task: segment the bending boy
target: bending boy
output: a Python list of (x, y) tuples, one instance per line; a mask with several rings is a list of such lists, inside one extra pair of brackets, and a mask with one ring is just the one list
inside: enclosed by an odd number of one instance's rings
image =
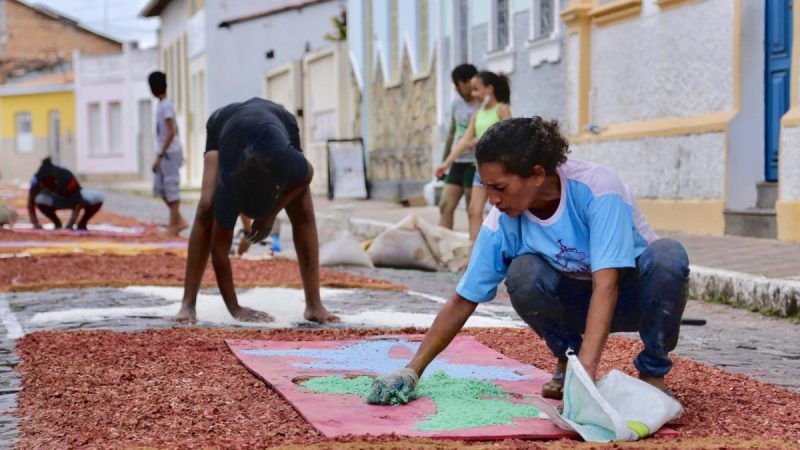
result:
[(321, 323), (336, 322), (339, 318), (326, 310), (320, 299), (319, 254), (317, 231), (310, 187), (314, 171), (301, 152), (298, 127), (295, 118), (281, 106), (266, 100), (254, 98), (242, 103), (233, 103), (214, 112), (207, 122), (207, 139), (201, 196), (190, 237), (182, 307), (174, 320), (194, 322), (196, 318), (196, 299), (210, 253), (219, 289), (229, 312), (238, 320), (267, 322), (274, 319), (268, 314), (240, 306), (237, 300), (229, 256), (235, 223), (240, 213), (253, 220), (250, 231), (245, 237), (252, 242), (261, 241), (270, 231), (278, 213), (285, 208), (291, 222), (306, 299), (305, 319)]

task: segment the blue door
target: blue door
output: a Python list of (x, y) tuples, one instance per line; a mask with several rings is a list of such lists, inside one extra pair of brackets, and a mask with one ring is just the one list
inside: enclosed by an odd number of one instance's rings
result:
[(765, 53), (765, 180), (770, 181), (778, 181), (778, 152), (780, 140), (780, 120), (790, 106), (790, 79), (792, 28), (792, 0), (766, 0)]

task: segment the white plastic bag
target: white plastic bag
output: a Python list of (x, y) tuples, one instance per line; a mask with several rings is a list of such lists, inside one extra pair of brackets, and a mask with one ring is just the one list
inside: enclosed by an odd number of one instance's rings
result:
[(416, 225), (416, 217), (412, 215), (379, 235), (369, 247), (368, 253), (374, 264), (379, 267), (418, 269), (434, 271), (438, 270), (438, 264), (431, 250)]
[(345, 229), (340, 231), (338, 235), (324, 244), (320, 245), (319, 258), (321, 266), (333, 266), (344, 265), (368, 267), (374, 267), (373, 263), (368, 254), (355, 239), (350, 232)]
[(13, 226), (16, 221), (17, 217), (17, 212), (13, 207), (9, 207), (5, 205), (0, 204), (0, 226), (5, 225), (9, 225)]
[(571, 352), (568, 356), (568, 365), (564, 386), (564, 408), (560, 417), (565, 421), (587, 441), (596, 442), (623, 441), (634, 441), (652, 434), (659, 430), (664, 424), (678, 417), (684, 412), (679, 402), (652, 385), (617, 370), (612, 370), (595, 385), (575, 355)]
[(383, 267), (406, 268), (413, 268), (427, 270), (444, 270), (455, 271), (464, 265), (468, 260), (471, 243), (468, 239), (447, 229), (426, 222), (415, 215), (411, 214), (398, 223), (377, 236), (369, 249), (369, 255), (376, 266)]

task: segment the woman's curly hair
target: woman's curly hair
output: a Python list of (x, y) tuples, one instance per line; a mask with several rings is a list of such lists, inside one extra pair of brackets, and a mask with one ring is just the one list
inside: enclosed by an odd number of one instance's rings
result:
[(478, 163), (495, 162), (502, 163), (506, 171), (524, 177), (528, 177), (532, 175), (533, 166), (538, 165), (543, 167), (548, 175), (555, 174), (556, 167), (566, 162), (569, 151), (569, 144), (565, 137), (561, 134), (557, 120), (545, 120), (538, 116), (527, 118), (513, 118), (499, 122), (491, 126), (480, 139), (476, 148), (476, 158)]

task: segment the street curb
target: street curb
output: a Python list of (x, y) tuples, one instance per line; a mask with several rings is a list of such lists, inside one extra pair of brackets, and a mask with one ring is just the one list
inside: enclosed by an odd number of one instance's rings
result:
[(690, 265), (689, 297), (705, 300), (721, 301), (726, 303), (771, 315), (776, 315), (784, 317), (795, 316), (799, 315), (798, 306), (800, 302), (800, 281), (767, 277), (738, 272), (700, 266)]

